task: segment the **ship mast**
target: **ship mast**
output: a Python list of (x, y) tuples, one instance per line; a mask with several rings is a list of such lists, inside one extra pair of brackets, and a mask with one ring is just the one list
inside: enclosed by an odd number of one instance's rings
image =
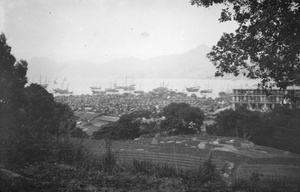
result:
[(65, 79), (64, 79), (62, 83), (62, 85), (61, 89), (63, 89), (63, 87)]

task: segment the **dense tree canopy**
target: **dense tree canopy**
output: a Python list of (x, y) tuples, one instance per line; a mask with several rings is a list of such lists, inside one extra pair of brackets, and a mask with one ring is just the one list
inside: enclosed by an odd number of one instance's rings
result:
[(25, 88), (25, 92), (26, 100), (25, 105), (26, 119), (25, 123), (29, 126), (33, 127), (37, 127), (37, 129), (45, 133), (49, 133), (53, 135), (66, 134), (75, 127), (76, 122), (71, 109), (68, 105), (60, 103), (55, 102), (53, 95), (47, 92), (41, 85), (36, 84), (32, 84)]
[[(16, 61), (15, 57), (11, 53), (11, 47), (7, 44), (5, 35), (2, 33), (0, 36), (0, 146), (7, 144), (12, 132), (21, 125), (20, 121), (23, 117), (22, 118), (23, 104), (23, 90), (27, 80), (26, 78), (27, 64), (25, 61)], [(0, 154), (0, 161), (5, 162), (10, 160), (7, 157), (8, 151), (7, 147), (1, 147)]]
[(171, 103), (171, 104), (163, 108), (163, 112), (160, 114), (166, 118), (161, 123), (161, 127), (162, 131), (164, 131), (175, 134), (190, 134), (198, 132), (196, 131), (201, 131), (201, 127), (203, 123), (204, 117), (205, 119), (204, 112), (199, 108), (195, 107), (191, 107), (189, 104), (185, 103)]
[(21, 93), (20, 89), (22, 89), (27, 82), (26, 74), (27, 70), (27, 62), (22, 60), (20, 61), (16, 61), (15, 57), (11, 54), (11, 48), (6, 42), (6, 38), (3, 32), (0, 36), (0, 88), (1, 92), (0, 93), (0, 97), (1, 103), (6, 104), (15, 99), (19, 97), (16, 96)]
[(227, 7), (222, 10), (219, 21), (222, 22), (233, 20), (237, 22), (239, 26), (234, 33), (224, 33), (217, 45), (213, 46), (212, 51), (208, 53), (208, 57), (217, 68), (216, 76), (222, 76), (226, 73), (230, 73), (236, 76), (240, 74), (252, 79), (261, 79), (261, 86), (264, 88), (270, 88), (274, 83), (279, 87), (284, 89), (288, 86), (300, 83), (300, 5), (298, 0), (191, 0), (191, 4), (201, 6), (208, 7), (214, 4), (223, 4)]
[(129, 139), (134, 139), (140, 136), (142, 133), (140, 129), (141, 124), (139, 120), (137, 119), (146, 118), (150, 118), (151, 114), (151, 112), (147, 111), (140, 111), (138, 112), (134, 112), (129, 114), (125, 114), (121, 116), (119, 120), (116, 122), (112, 122), (102, 126), (100, 130), (93, 133), (93, 137), (96, 139), (102, 139), (107, 138), (116, 140)]
[(250, 139), (259, 129), (260, 131), (260, 114), (259, 112), (251, 111), (247, 110), (245, 107), (239, 106), (236, 110), (230, 109), (228, 109), (217, 114), (216, 119), (217, 127), (214, 131), (215, 134), (225, 136), (229, 136), (242, 138), (246, 140)]
[(262, 145), (269, 146), (281, 149), (290, 151), (291, 152), (300, 153), (299, 144), (300, 146), (300, 109), (291, 109), (284, 107), (279, 107), (269, 112), (264, 114), (261, 118), (261, 127), (252, 139), (256, 143)]
[(222, 136), (238, 137), (244, 139), (249, 140), (259, 145), (267, 146), (289, 151), (291, 152), (300, 153), (299, 147), (300, 143), (300, 109), (291, 109), (284, 106), (275, 108), (271, 111), (264, 113), (259, 112), (255, 111), (251, 111), (242, 106), (238, 106), (236, 110), (228, 109), (218, 113), (215, 120), (215, 124), (208, 126), (206, 130), (208, 132), (206, 133)]
[(26, 74), (27, 70), (27, 62), (22, 60), (17, 61), (11, 52), (11, 47), (7, 44), (5, 35), (1, 33), (0, 38), (0, 149), (0, 163), (9, 164), (24, 164), (24, 162), (32, 162), (47, 158), (51, 153), (53, 141), (56, 141), (55, 136), (67, 136), (70, 130), (76, 125), (72, 110), (66, 105), (55, 102), (53, 95), (47, 92), (42, 86), (35, 84), (25, 87), (27, 80)]
[(0, 36), (0, 136), (1, 142), (5, 142), (5, 138), (7, 138), (10, 131), (14, 128), (19, 126), (22, 118), (22, 113), (24, 110), (24, 86), (27, 82), (26, 74), (27, 70), (27, 65), (26, 61), (16, 61), (15, 57), (11, 53), (11, 47), (7, 44), (5, 35), (2, 33)]

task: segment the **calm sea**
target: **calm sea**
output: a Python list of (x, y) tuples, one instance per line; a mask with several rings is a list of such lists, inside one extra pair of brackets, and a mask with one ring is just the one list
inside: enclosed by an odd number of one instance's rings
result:
[[(86, 94), (92, 94), (90, 87), (93, 86), (101, 86), (103, 91), (106, 88), (113, 88), (114, 84), (121, 86), (128, 86), (135, 83), (136, 90), (141, 90), (147, 92), (153, 90), (153, 88), (162, 87), (166, 87), (175, 91), (185, 92), (187, 87), (200, 87), (200, 90), (209, 89), (213, 90), (213, 94), (217, 94), (222, 91), (225, 92), (230, 92), (234, 88), (249, 86), (253, 86), (259, 82), (256, 80), (241, 80), (219, 79), (164, 79), (150, 79), (146, 78), (126, 79), (112, 79), (104, 78), (90, 79), (86, 78), (82, 79), (78, 78), (70, 78), (66, 79), (47, 79), (48, 84), (49, 84), (47, 89), (51, 92), (52, 88), (62, 88), (64, 89), (68, 86), (69, 91), (73, 91), (73, 94), (77, 95)], [(41, 81), (44, 83), (45, 80)]]

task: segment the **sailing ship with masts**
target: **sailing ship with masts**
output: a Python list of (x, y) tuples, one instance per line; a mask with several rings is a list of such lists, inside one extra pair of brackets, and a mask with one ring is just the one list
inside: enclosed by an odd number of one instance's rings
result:
[(201, 90), (200, 93), (203, 94), (211, 94), (213, 91), (214, 90), (210, 88), (210, 86), (209, 81), (207, 85), (206, 84), (206, 89)]
[(153, 89), (152, 92), (161, 94), (166, 93), (170, 91), (167, 85), (166, 86), (164, 80), (161, 84), (161, 86)]
[(134, 91), (135, 90), (135, 86), (137, 86), (133, 83), (135, 82), (130, 83), (130, 85), (127, 85), (127, 77), (126, 75), (125, 81), (125, 85), (121, 86), (117, 85), (117, 83), (114, 84), (114, 89), (128, 91)]
[(198, 81), (194, 82), (194, 86), (189, 87), (185, 87), (186, 91), (189, 93), (196, 93), (200, 90), (200, 86), (196, 85), (199, 84), (196, 82)]
[(46, 76), (45, 81), (44, 85), (42, 82), (42, 78), (40, 75), (40, 80), (39, 84), (44, 88), (47, 89), (47, 88), (49, 84), (47, 82), (47, 78)]
[(125, 85), (119, 85), (118, 86), (117, 81), (113, 84), (113, 88), (106, 88), (105, 90), (106, 94), (119, 94), (134, 93), (135, 89), (135, 85), (136, 86), (133, 82), (128, 85), (127, 84), (127, 76), (126, 79)]
[(69, 91), (68, 86), (69, 88), (69, 84), (68, 83), (65, 89), (63, 89), (64, 83), (66, 80), (66, 78), (64, 78), (63, 82), (62, 80), (62, 84), (61, 88), (53, 88), (53, 90), (55, 93), (62, 94), (73, 94), (73, 91)]
[(208, 98), (213, 98), (214, 94), (213, 96), (213, 89), (210, 88), (209, 81), (208, 83), (205, 88), (205, 89), (200, 90), (200, 93), (203, 97)]
[(100, 94), (102, 92), (101, 87), (102, 86), (91, 86), (90, 88), (93, 94)]
[(91, 86), (90, 88), (93, 94), (99, 94), (103, 92), (101, 89), (102, 88), (101, 85), (97, 85), (99, 86)]

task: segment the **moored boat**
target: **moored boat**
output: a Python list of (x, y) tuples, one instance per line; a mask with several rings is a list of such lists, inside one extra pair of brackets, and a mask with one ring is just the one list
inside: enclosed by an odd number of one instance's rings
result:
[(198, 92), (200, 88), (198, 87), (186, 87), (187, 92)]

